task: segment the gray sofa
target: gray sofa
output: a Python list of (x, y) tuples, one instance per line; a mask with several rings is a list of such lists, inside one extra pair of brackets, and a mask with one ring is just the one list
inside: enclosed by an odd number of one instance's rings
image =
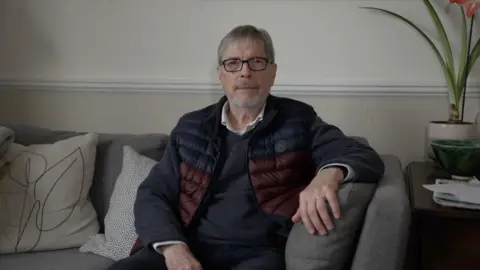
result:
[[(350, 253), (350, 269), (361, 270), (397, 270), (402, 269), (406, 250), (410, 220), (409, 203), (407, 198), (402, 167), (398, 159), (391, 155), (382, 155), (386, 168), (386, 173), (384, 178), (373, 191), (373, 199), (368, 201), (367, 211), (362, 213), (362, 226), (352, 240), (356, 243)], [(93, 183), (89, 193), (103, 231), (103, 221), (107, 211), (115, 180), (121, 170), (123, 145), (129, 145), (139, 153), (158, 161), (162, 157), (164, 145), (169, 136), (163, 134), (147, 134), (139, 135), (117, 134), (100, 134), (100, 141), (97, 148), (95, 173)], [(71, 249), (41, 252), (0, 255), (0, 269), (11, 270), (25, 270), (29, 269), (44, 270), (87, 270), (106, 269), (113, 261), (97, 255), (78, 252), (78, 248)], [(14, 142), (26, 145), (44, 143), (50, 143), (71, 137), (80, 133), (69, 131), (56, 131), (43, 128), (20, 125), (3, 125), (14, 130), (16, 138)], [(306, 257), (306, 263), (298, 270), (317, 269), (328, 269), (315, 267), (315, 262), (310, 263)], [(290, 246), (294, 243), (289, 238)]]

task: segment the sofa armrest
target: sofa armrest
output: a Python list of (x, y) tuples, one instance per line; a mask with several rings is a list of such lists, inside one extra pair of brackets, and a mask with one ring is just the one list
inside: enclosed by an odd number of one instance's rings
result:
[(367, 210), (363, 226), (353, 261), (351, 270), (362, 270), (366, 269), (373, 270), (399, 270), (403, 268), (407, 246), (411, 219), (410, 205), (407, 193), (404, 173), (400, 162), (398, 158), (392, 155), (381, 155), (386, 168), (384, 177), (378, 184), (377, 188)]

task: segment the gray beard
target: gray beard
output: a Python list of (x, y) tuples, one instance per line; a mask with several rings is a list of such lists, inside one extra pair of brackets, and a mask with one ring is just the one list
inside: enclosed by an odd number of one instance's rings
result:
[(235, 98), (228, 95), (227, 96), (228, 98), (231, 103), (236, 106), (240, 108), (251, 109), (251, 108), (255, 108), (261, 106), (265, 101), (267, 99), (261, 96), (246, 100), (242, 99), (235, 99)]

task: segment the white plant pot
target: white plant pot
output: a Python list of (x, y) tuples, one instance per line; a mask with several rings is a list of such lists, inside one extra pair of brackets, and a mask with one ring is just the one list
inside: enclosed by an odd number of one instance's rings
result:
[(435, 139), (470, 139), (479, 138), (479, 133), (478, 124), (465, 122), (460, 124), (450, 123), (446, 121), (430, 121), (426, 130), (425, 153), (425, 159), (429, 160), (430, 159), (435, 158), (431, 148), (431, 141)]

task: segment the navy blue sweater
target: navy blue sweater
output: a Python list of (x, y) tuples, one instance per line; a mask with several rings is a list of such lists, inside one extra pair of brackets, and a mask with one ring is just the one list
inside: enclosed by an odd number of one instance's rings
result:
[(208, 202), (208, 208), (205, 208), (204, 212), (199, 219), (198, 225), (192, 227), (191, 239), (200, 244), (256, 246), (275, 246), (277, 242), (277, 231), (279, 227), (277, 222), (270, 218), (257, 207), (255, 195), (251, 185), (248, 173), (248, 165), (246, 161), (248, 158), (247, 145), (252, 132), (249, 132), (243, 135), (238, 135), (222, 127), (221, 137), (225, 138), (225, 143), (222, 151), (226, 152), (222, 171), (218, 178), (212, 181), (211, 196)]

